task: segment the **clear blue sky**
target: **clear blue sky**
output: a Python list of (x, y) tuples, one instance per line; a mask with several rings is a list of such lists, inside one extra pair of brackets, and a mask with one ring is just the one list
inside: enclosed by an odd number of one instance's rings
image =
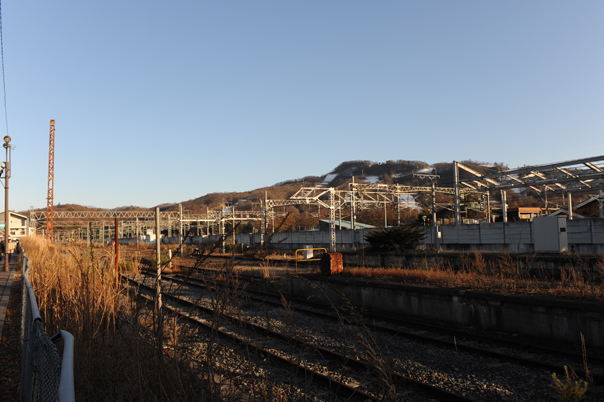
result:
[[(14, 143), (10, 208), (17, 210), (46, 206), (49, 120), (56, 119), (55, 203), (72, 203), (107, 208), (131, 205), (150, 207), (163, 203), (185, 201), (212, 192), (249, 190), (302, 176), (326, 174), (343, 161), (360, 159), (382, 162), (392, 159), (421, 160), (430, 163), (469, 159), (506, 163), (511, 167), (561, 161), (604, 154), (604, 2), (598, 1), (297, 1), (67, 1), (3, 1), (2, 17), (9, 134)], [(6, 132), (2, 115), (0, 132)]]

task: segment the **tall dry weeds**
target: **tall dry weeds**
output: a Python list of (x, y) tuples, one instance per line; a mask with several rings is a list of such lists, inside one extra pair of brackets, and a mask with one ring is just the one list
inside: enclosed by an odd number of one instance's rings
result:
[(158, 365), (154, 345), (150, 340), (158, 336), (140, 323), (147, 314), (143, 305), (131, 299), (124, 288), (115, 289), (115, 268), (111, 253), (93, 248), (88, 249), (62, 245), (48, 248), (42, 238), (29, 237), (22, 240), (22, 245), (30, 263), (29, 277), (35, 292), (46, 331), (51, 334), (60, 329), (70, 332), (75, 338), (75, 354), (74, 363), (76, 399), (90, 401), (130, 401), (134, 400), (177, 401), (199, 400), (196, 396), (202, 387), (202, 382), (181, 370), (180, 362), (166, 358)]
[(510, 293), (541, 294), (600, 301), (604, 300), (604, 257), (590, 267), (586, 268), (587, 263), (578, 259), (575, 266), (559, 269), (559, 279), (552, 278), (552, 272), (548, 272), (543, 268), (530, 270), (535, 265), (534, 256), (517, 257), (505, 251), (495, 259), (486, 259), (482, 253), (461, 253), (457, 270), (448, 263), (443, 263), (442, 259), (435, 259), (430, 262), (425, 258), (419, 263), (407, 268), (346, 267), (342, 274), (355, 277), (376, 278), (411, 284), (426, 284), (438, 286)]

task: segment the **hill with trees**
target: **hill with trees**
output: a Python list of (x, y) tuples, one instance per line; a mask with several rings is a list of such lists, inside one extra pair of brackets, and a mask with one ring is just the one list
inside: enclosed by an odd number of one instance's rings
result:
[[(191, 200), (182, 202), (183, 210), (192, 214), (205, 214), (207, 210), (233, 206), (239, 211), (259, 210), (266, 194), (269, 199), (288, 199), (302, 187), (315, 187), (347, 189), (350, 182), (378, 183), (423, 186), (431, 184), (430, 179), (419, 177), (418, 173), (438, 176), (432, 178), (439, 187), (454, 187), (453, 164), (449, 162), (432, 164), (414, 160), (391, 160), (384, 162), (376, 162), (365, 160), (355, 160), (341, 163), (330, 172), (322, 176), (307, 176), (278, 183), (272, 186), (245, 191), (235, 192), (210, 193)], [(380, 207), (376, 208), (368, 207), (357, 212), (357, 222), (383, 227), (386, 220), (392, 226), (399, 215), (402, 223), (422, 222), (421, 215), (427, 215), (431, 205), (430, 194), (420, 194), (414, 198), (418, 206), (397, 211), (395, 206)], [(319, 219), (326, 219), (329, 212), (312, 205), (296, 205), (278, 208), (277, 212), (282, 216), (274, 224), (283, 231), (312, 229), (317, 227)], [(527, 206), (543, 206), (544, 201), (539, 194), (529, 189), (520, 191), (507, 190), (508, 207)], [(482, 174), (508, 170), (504, 163), (491, 163), (467, 160), (461, 162)], [(439, 217), (452, 217), (453, 213), (449, 206), (453, 197), (438, 193), (436, 202), (439, 206)], [(102, 209), (74, 204), (57, 204), (54, 211), (97, 211)], [(161, 211), (178, 211), (178, 203), (159, 205)], [(549, 205), (564, 204), (564, 198), (548, 195)], [(467, 210), (467, 218), (484, 218), (484, 212)], [(120, 211), (153, 209), (133, 206), (124, 206), (113, 209)], [(350, 211), (346, 208), (341, 211), (343, 220), (350, 220)], [(254, 231), (251, 224), (240, 231)], [(468, 177), (469, 173), (460, 170), (461, 177)], [(492, 200), (496, 209), (497, 200)], [(21, 214), (28, 215), (30, 211), (25, 211)], [(468, 199), (469, 202), (478, 200)]]

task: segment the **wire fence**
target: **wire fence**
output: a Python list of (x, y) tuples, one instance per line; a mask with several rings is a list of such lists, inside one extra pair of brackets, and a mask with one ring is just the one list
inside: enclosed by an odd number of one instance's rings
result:
[[(51, 338), (45, 332), (33, 289), (28, 279), (28, 273), (30, 268), (29, 261), (22, 249), (20, 249), (22, 256), (22, 270), (23, 276), (21, 339), (22, 361), (20, 397), (26, 402), (49, 401), (70, 402), (75, 400), (73, 365), (73, 336), (65, 331), (61, 330)], [(62, 340), (64, 341), (62, 359), (58, 353), (55, 344)]]

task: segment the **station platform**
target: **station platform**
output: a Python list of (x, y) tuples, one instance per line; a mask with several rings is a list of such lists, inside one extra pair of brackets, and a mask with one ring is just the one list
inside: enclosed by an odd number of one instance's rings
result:
[(11, 290), (16, 269), (19, 265), (19, 255), (14, 254), (10, 260), (9, 265), (10, 271), (5, 273), (4, 268), (4, 257), (0, 259), (0, 339), (2, 336), (2, 330), (8, 306), (9, 303)]

